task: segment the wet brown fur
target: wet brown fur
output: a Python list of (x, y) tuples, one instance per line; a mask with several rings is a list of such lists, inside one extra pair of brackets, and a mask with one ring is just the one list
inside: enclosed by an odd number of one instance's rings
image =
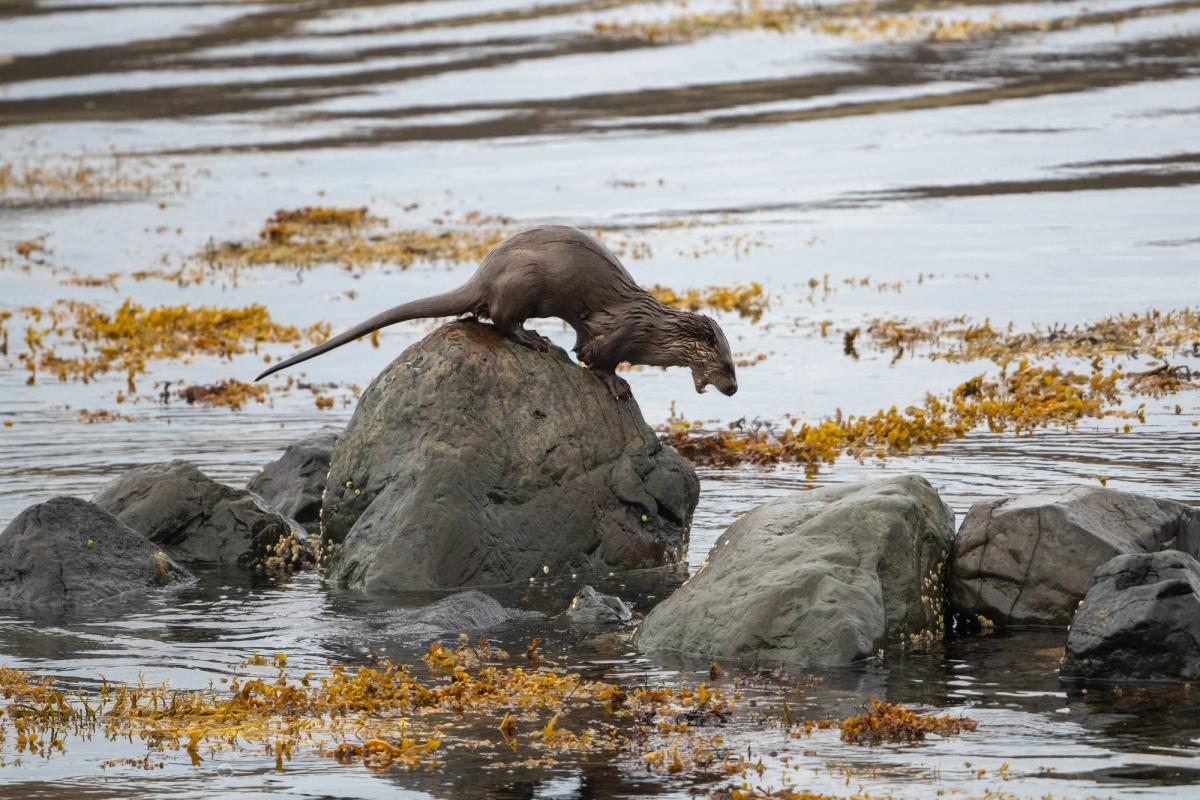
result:
[(445, 293), (399, 305), (381, 313), (311, 349), (279, 363), (260, 374), (256, 380), (326, 352), (389, 325), (412, 319), (472, 314), (489, 319), (506, 338), (543, 352), (551, 345), (547, 339), (522, 327), (528, 318), (558, 317), (568, 323), (578, 335), (573, 349), (580, 361), (594, 370), (616, 398), (629, 397), (628, 384), (614, 373), (621, 362), (657, 366), (689, 366), (698, 393), (710, 384), (729, 396), (737, 390), (735, 370), (728, 343), (718, 324), (709, 317), (664, 306), (639, 286), (608, 248), (580, 230), (565, 226), (539, 226), (512, 236), (490, 250), (473, 276), (463, 286)]

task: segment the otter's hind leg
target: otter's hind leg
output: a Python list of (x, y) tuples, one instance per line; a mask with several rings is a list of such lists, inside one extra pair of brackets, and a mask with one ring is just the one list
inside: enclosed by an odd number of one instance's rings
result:
[(551, 344), (549, 340), (537, 333), (524, 328), (523, 323), (527, 317), (523, 315), (515, 315), (502, 310), (493, 309), (491, 315), (494, 326), (504, 337), (531, 349), (541, 352), (548, 352)]
[(551, 341), (535, 332), (518, 325), (507, 329), (497, 324), (496, 326), (504, 336), (521, 345), (540, 352), (549, 352)]

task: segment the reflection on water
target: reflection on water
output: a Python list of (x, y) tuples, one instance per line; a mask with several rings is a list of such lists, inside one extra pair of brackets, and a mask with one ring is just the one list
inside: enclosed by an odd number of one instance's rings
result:
[[(695, 395), (684, 370), (629, 375), (644, 415), (659, 423), (671, 410), (715, 423), (901, 408), (997, 365), (931, 361), (917, 354), (843, 356), (840, 332), (878, 315), (930, 320), (959, 314), (1025, 329), (1194, 303), (1200, 297), (1197, 126), (1200, 116), (1200, 3), (1161, 1), (957, 3), (917, 11), (953, 19), (1022, 21), (954, 41), (731, 29), (685, 41), (596, 34), (595, 23), (648, 22), (731, 5), (585, 0), (524, 4), (509, 0), (245, 2), (14, 1), (0, 6), (0, 156), (10, 165), (118, 151), (188, 175), (180, 192), (160, 184), (83, 203), (12, 185), (0, 192), (0, 310), (76, 297), (110, 309), (129, 296), (141, 303), (267, 304), (276, 320), (346, 326), (392, 304), (460, 284), (471, 263), (363, 270), (256, 268), (193, 285), (129, 278), (134, 271), (178, 266), (213, 241), (248, 241), (277, 209), (311, 205), (363, 206), (404, 226), (476, 210), (528, 224), (551, 221), (618, 230), (650, 249), (628, 265), (641, 282), (678, 288), (761, 280), (772, 300), (761, 322), (721, 316), (734, 350), (768, 356), (740, 373), (737, 396)], [(1191, 797), (1198, 782), (1199, 708), (1188, 690), (1064, 691), (1055, 673), (1063, 632), (1041, 631), (950, 642), (937, 650), (816, 676), (761, 676), (748, 682), (743, 710), (725, 732), (764, 760), (764, 779), (832, 792), (889, 788), (904, 796), (1000, 790), (1026, 795)], [(124, 375), (101, 376), (91, 383), (26, 382), (13, 347), (0, 357), (0, 480), (0, 524), (29, 504), (63, 492), (86, 497), (131, 464), (189, 458), (216, 478), (240, 485), (292, 439), (350, 417), (347, 405), (321, 410), (301, 391), (237, 412), (157, 402), (158, 381), (205, 383), (257, 373), (258, 356), (150, 364), (137, 393), (118, 404)], [(0, 659), (79, 684), (145, 678), (195, 688), (228, 673), (252, 651), (285, 651), (296, 668), (417, 656), (423, 646), (387, 625), (389, 600), (336, 592), (309, 575), (275, 588), (216, 573), (179, 595), (75, 620), (0, 617)], [(1114, 419), (1019, 438), (979, 432), (930, 452), (886, 462), (842, 460), (810, 478), (793, 468), (706, 470), (688, 557), (693, 569), (734, 516), (772, 497), (818, 485), (913, 471), (927, 475), (960, 516), (976, 499), (1073, 480), (1200, 502), (1197, 394), (1147, 399), (1146, 421), (1125, 434)], [(386, 796), (487, 797), (686, 797), (712, 786), (648, 774), (635, 760), (565, 759), (555, 766), (485, 769), (492, 755), (465, 756), (432, 773), (372, 773), (303, 754), (280, 774), (260, 752), (226, 752), (197, 768), (168, 754), (162, 769), (100, 768), (104, 759), (144, 755), (145, 744), (90, 740), (55, 758), (0, 765), (0, 795), (29, 797)], [(917, 747), (848, 748), (829, 730), (794, 740), (754, 716), (779, 715), (781, 698), (796, 682), (795, 716), (844, 716), (872, 696), (971, 713), (981, 732)], [(553, 618), (493, 632), (501, 644), (519, 652), (534, 634), (554, 658), (592, 674), (636, 682), (702, 679), (708, 665), (636, 655), (621, 636), (586, 639)], [(307, 380), (362, 385), (430, 326), (411, 322), (385, 331), (378, 350), (361, 344), (304, 365)], [(45, 235), (46, 261), (82, 277), (120, 272), (114, 286), (64, 285), (64, 272), (15, 256), (15, 243)], [(558, 612), (574, 586), (501, 593), (509, 603)], [(614, 584), (644, 612), (664, 589)], [(919, 4), (886, 0), (860, 12), (903, 17)], [(119, 411), (134, 420), (85, 424), (79, 409)], [(1111, 358), (1111, 366), (1144, 369), (1158, 362), (1142, 352)], [(808, 281), (827, 276), (837, 292), (812, 294)], [(538, 330), (569, 345), (561, 325), (547, 321)], [(1182, 353), (1170, 363), (1200, 368), (1198, 357)]]

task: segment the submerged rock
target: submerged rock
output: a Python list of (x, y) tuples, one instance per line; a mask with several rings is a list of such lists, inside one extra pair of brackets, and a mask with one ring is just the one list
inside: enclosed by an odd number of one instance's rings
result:
[(418, 638), (432, 638), (446, 634), (469, 633), (478, 633), (515, 620), (540, 618), (542, 614), (508, 609), (485, 593), (475, 590), (469, 590), (452, 595), (425, 607), (406, 609), (396, 609), (387, 613), (388, 632)]
[(56, 497), (23, 510), (0, 534), (0, 602), (52, 610), (77, 608), (137, 592), (192, 582), (194, 577), (143, 536), (95, 504), (74, 497)]
[(1200, 679), (1200, 562), (1186, 553), (1170, 550), (1155, 553), (1124, 555), (1109, 560), (1096, 570), (1093, 583), (1072, 621), (1060, 674), (1064, 678), (1111, 680), (1160, 680), (1193, 681)]
[(693, 469), (672, 449), (661, 445), (633, 401), (614, 401), (595, 375), (573, 363), (561, 350), (540, 353), (505, 340), (491, 327), (470, 321), (446, 324), (403, 353), (370, 384), (334, 451), (323, 512), (325, 535), (337, 543), (330, 568), (333, 578), (355, 587), (408, 589), (503, 584), (552, 574), (633, 569), (681, 564), (699, 485)]
[(844, 664), (873, 655), (886, 646), (940, 636), (943, 629), (943, 569), (953, 534), (953, 514), (925, 478), (910, 475), (880, 481), (823, 488), (773, 500), (743, 515), (719, 538), (699, 571), (678, 590), (650, 612), (634, 639), (641, 649), (678, 651), (702, 656), (813, 664)]
[(288, 446), (280, 458), (264, 466), (256, 476), (249, 481), (246, 488), (262, 497), (277, 511), (302, 525), (311, 533), (318, 533), (322, 498), (333, 450), (339, 434), (337, 430), (326, 428), (308, 436)]
[(188, 462), (178, 460), (133, 468), (108, 484), (94, 497), (94, 502), (162, 548), (172, 557), (184, 564), (194, 563), (260, 565), (281, 569), (298, 567), (309, 558), (305, 545), (306, 533), (299, 525), (269, 507), (263, 499), (252, 493), (216, 482)]
[(585, 585), (572, 600), (564, 615), (575, 623), (615, 623), (626, 622), (632, 619), (632, 609), (619, 597), (600, 593), (590, 586)]
[(971, 508), (955, 540), (949, 579), (950, 604), (960, 613), (981, 615), (999, 625), (1024, 624), (1067, 625), (1090, 585), (1096, 568), (1117, 555), (1179, 549), (1200, 556), (1200, 510), (1177, 502), (1090, 486), (1062, 486), (1030, 494), (981, 502)]

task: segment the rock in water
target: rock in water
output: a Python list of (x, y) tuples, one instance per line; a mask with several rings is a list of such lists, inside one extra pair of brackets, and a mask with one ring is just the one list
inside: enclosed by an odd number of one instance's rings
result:
[(263, 467), (257, 475), (249, 481), (246, 488), (262, 497), (277, 511), (301, 524), (312, 534), (319, 531), (322, 496), (334, 447), (338, 437), (338, 430), (326, 428), (288, 446), (279, 459)]
[(1117, 555), (1179, 549), (1200, 556), (1200, 510), (1180, 503), (1090, 486), (1061, 486), (1030, 494), (987, 501), (973, 506), (962, 524), (954, 545), (949, 578), (950, 604), (960, 613), (981, 615), (1000, 625), (1026, 624), (1067, 625), (1091, 583), (1095, 568)]
[(455, 594), (424, 607), (396, 609), (388, 612), (385, 618), (389, 633), (405, 635), (414, 638), (434, 638), (443, 635), (465, 633), (472, 634), (482, 632), (515, 620), (541, 618), (541, 613), (520, 611), (506, 608), (493, 598), (477, 590), (470, 590)]
[(600, 593), (590, 586), (585, 585), (572, 600), (564, 615), (575, 623), (615, 623), (626, 622), (632, 619), (632, 609), (619, 597)]
[(552, 573), (624, 570), (678, 564), (684, 558), (688, 528), (699, 493), (695, 472), (672, 448), (661, 445), (633, 401), (614, 402), (595, 375), (575, 364), (562, 351), (536, 352), (501, 338), (491, 326), (468, 321), (446, 324), (403, 353), (370, 384), (334, 451), (323, 514), (323, 532), (337, 544), (331, 564), (332, 577), (354, 587), (389, 589), (437, 588), (508, 583)]
[(272, 509), (256, 494), (217, 483), (188, 462), (177, 460), (134, 468), (107, 484), (94, 498), (94, 502), (162, 548), (173, 558), (184, 564), (192, 563), (258, 565), (279, 569), (299, 567), (308, 557), (303, 528)]
[(641, 649), (678, 651), (700, 656), (811, 664), (845, 664), (872, 655), (889, 645), (941, 636), (943, 629), (943, 568), (954, 533), (952, 513), (925, 478), (910, 475), (879, 481), (824, 488), (773, 500), (743, 515), (717, 541), (697, 574), (648, 614), (634, 640)]
[(195, 578), (144, 537), (95, 504), (73, 497), (55, 497), (43, 503), (27, 508), (10, 523), (0, 536), (0, 600), (11, 604), (53, 610), (77, 608), (136, 592), (191, 582)]
[(1194, 681), (1200, 678), (1200, 564), (1190, 555), (1169, 549), (1162, 552), (1116, 556), (1095, 571), (1094, 580), (1072, 622), (1060, 675), (1065, 678), (1112, 680), (1161, 680)]

